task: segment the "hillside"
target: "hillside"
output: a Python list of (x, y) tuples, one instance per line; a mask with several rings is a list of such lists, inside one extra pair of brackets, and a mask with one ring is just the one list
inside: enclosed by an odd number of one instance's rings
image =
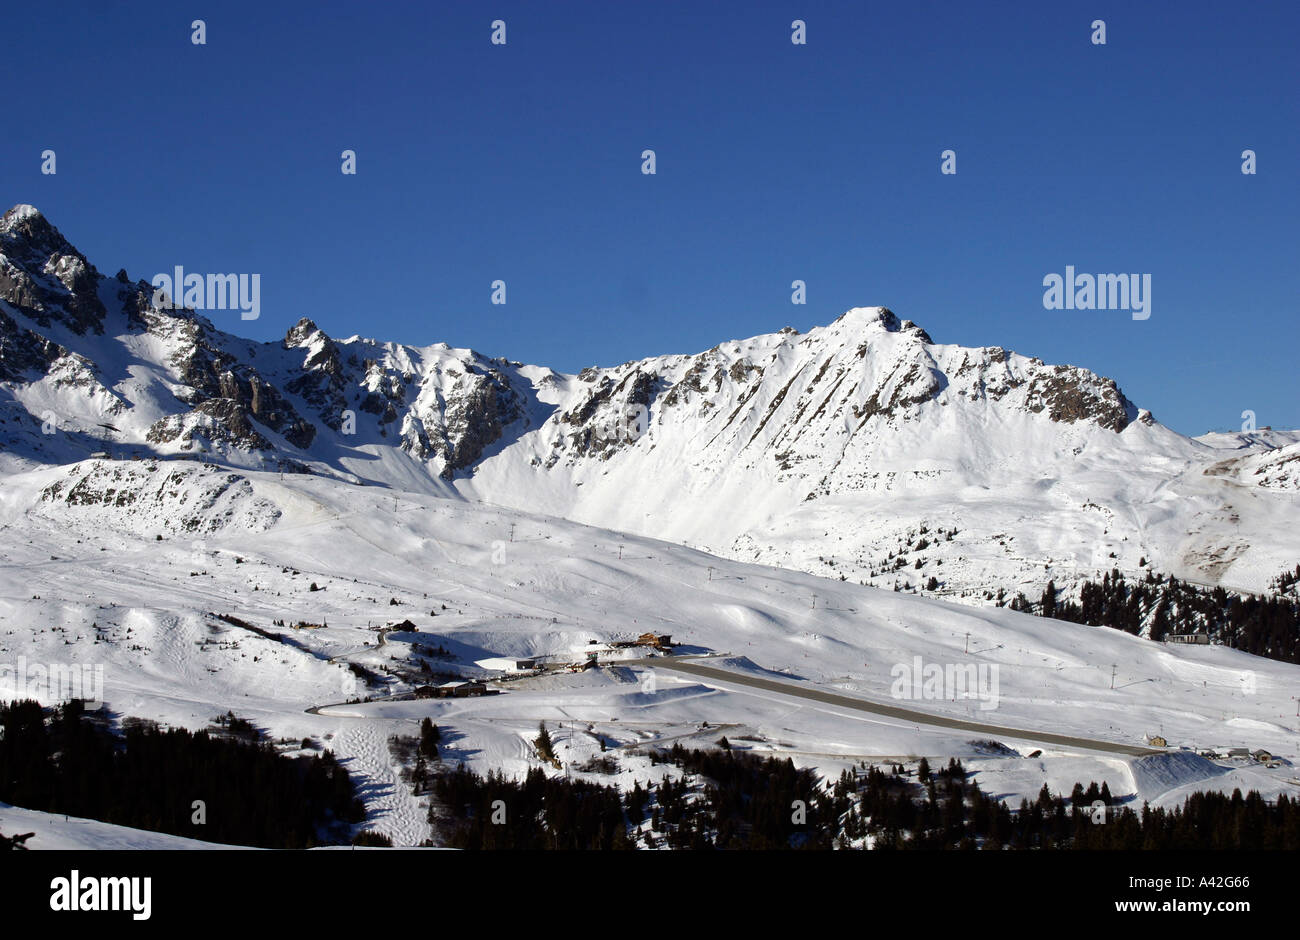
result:
[[(214, 471), (180, 462), (89, 462), (10, 475), (0, 497), (0, 661), (102, 665), (103, 699), (111, 711), (199, 729), (230, 709), (278, 740), (310, 739), (333, 750), (369, 796), (370, 826), (410, 845), (427, 837), (420, 798), (412, 795), (386, 742), (430, 715), (444, 731), (441, 759), (516, 774), (538, 764), (529, 743), (544, 720), (570, 773), (590, 758), (609, 755), (620, 787), (662, 778), (668, 769), (635, 752), (657, 742), (710, 746), (720, 734), (753, 752), (788, 755), (832, 778), (859, 760), (960, 757), (987, 792), (1032, 797), (1044, 783), (1067, 793), (1076, 781), (1105, 780), (1113, 793), (1159, 802), (1193, 786), (1289, 793), (1300, 743), (1291, 700), (1300, 668), (1216, 647), (1172, 647), (1123, 634), (998, 610), (980, 610), (710, 556), (688, 548), (542, 516), (419, 493), (347, 485), (315, 475)], [(487, 656), (544, 657), (561, 664), (648, 631), (671, 634), (676, 654), (704, 655), (736, 681), (698, 678), (638, 660), (642, 652), (609, 650), (599, 668), (510, 679), (474, 664)], [(906, 707), (918, 713), (1024, 730), (1022, 735), (983, 735), (922, 721), (862, 713), (747, 687), (745, 675)], [(1251, 761), (1218, 763), (1175, 751), (1148, 758), (1045, 743), (1039, 733), (1109, 741), (1143, 752), (1149, 734), (1193, 749), (1266, 748), (1284, 760), (1274, 769)], [(996, 666), (995, 681), (954, 699), (916, 689), (899, 699), (896, 674), (919, 658), (926, 664)], [(94, 525), (72, 525), (42, 493), (111, 472), (125, 501), (94, 505)], [(163, 471), (185, 479), (194, 532), (136, 514)], [(400, 693), (456, 675), (491, 679), (502, 694), (472, 699), (403, 700)]]

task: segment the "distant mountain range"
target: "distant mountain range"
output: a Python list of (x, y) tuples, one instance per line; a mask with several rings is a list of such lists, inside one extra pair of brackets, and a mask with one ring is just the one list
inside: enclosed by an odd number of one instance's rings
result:
[(332, 339), (304, 316), (276, 343), (253, 342), (217, 328), (209, 316), (159, 303), (151, 281), (103, 276), (38, 210), (21, 204), (0, 221), (0, 473), (77, 462), (93, 455), (197, 458), (234, 468), (277, 469), (525, 509), (705, 548), (715, 554), (978, 603), (994, 600), (996, 590), (1036, 592), (1051, 578), (1060, 586), (1115, 567), (1133, 574), (1151, 568), (1200, 582), (1256, 591), (1300, 559), (1300, 433), (1277, 431), (1184, 437), (1129, 401), (1114, 381), (1079, 367), (1049, 364), (999, 348), (936, 344), (922, 328), (881, 307), (853, 308), (825, 327), (727, 341), (698, 354), (661, 356), (570, 375), (440, 344), (422, 348), (355, 337)]

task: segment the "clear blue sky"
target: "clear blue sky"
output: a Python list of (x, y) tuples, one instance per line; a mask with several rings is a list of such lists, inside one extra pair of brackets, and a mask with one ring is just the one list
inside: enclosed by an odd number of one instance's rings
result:
[[(1300, 256), (1300, 4), (1289, 2), (757, 2), (141, 3), (9, 4), (4, 13), (7, 105), (0, 151), (1, 201), (34, 203), (107, 275), (122, 267), (142, 279), (171, 269), (262, 274), (262, 319), (212, 312), (219, 327), (272, 340), (305, 314), (331, 334), (456, 345), (569, 371), (663, 353), (700, 351), (726, 339), (829, 322), (850, 306), (883, 304), (923, 325), (936, 341), (999, 346), (1112, 375), (1135, 402), (1185, 434), (1238, 426), (1246, 408), (1263, 424), (1300, 427), (1296, 382)], [(1152, 318), (1139, 322), (1123, 311), (1045, 311), (1042, 278), (1068, 266), (1090, 273), (1151, 273)], [(191, 19), (207, 21), (207, 46), (190, 44)], [(957, 175), (940, 175), (940, 151), (957, 151)], [(507, 45), (489, 43), (491, 20), (507, 21)], [(657, 176), (641, 175), (641, 151), (657, 151)], [(790, 44), (793, 19), (807, 21), (807, 46)], [(1242, 175), (1240, 152), (1257, 151), (1258, 175)], [(358, 175), (340, 173), (342, 150), (357, 151)], [(57, 175), (40, 174), (42, 150), (57, 151)], [(807, 305), (790, 304), (792, 280), (807, 281)], [(490, 283), (507, 281), (508, 304), (492, 306)], [(1106, 20), (1107, 45), (1090, 43), (1091, 21)]]

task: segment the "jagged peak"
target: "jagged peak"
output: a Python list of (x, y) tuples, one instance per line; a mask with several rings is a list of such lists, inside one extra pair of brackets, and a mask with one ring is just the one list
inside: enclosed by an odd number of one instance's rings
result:
[(860, 327), (878, 326), (891, 332), (896, 331), (900, 328), (900, 322), (896, 315), (888, 308), (883, 306), (871, 306), (869, 307), (855, 307), (848, 310), (835, 320), (832, 325), (839, 324)]
[(0, 226), (7, 230), (12, 226), (20, 222), (30, 220), (45, 220), (43, 214), (35, 207), (29, 204), (18, 204), (4, 213), (3, 220)]
[(934, 345), (933, 340), (925, 330), (913, 321), (906, 319), (901, 322), (900, 329), (901, 332), (914, 334), (919, 340), (928, 345)]
[(829, 328), (842, 330), (847, 329), (856, 332), (876, 330), (892, 333), (909, 334), (927, 345), (933, 345), (933, 341), (927, 332), (913, 321), (906, 319), (900, 320), (896, 314), (887, 307), (881, 306), (851, 308), (831, 323)]
[(0, 222), (0, 235), (7, 236), (7, 241), (25, 244), (36, 250), (37, 254), (42, 257), (54, 254), (75, 256), (84, 258), (48, 220), (37, 208), (28, 204), (19, 204), (5, 212)]
[(296, 324), (287, 331), (284, 341), (285, 348), (295, 348), (306, 344), (317, 334), (325, 339), (329, 339), (310, 318), (302, 317)]

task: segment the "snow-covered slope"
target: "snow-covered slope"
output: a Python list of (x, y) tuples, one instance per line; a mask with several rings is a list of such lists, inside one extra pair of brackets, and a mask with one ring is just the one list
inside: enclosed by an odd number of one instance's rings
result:
[(1265, 488), (1295, 494), (1300, 492), (1300, 442), (1227, 460), (1213, 466), (1206, 472), (1215, 476), (1226, 477), (1244, 486)]
[(0, 831), (8, 836), (31, 834), (24, 847), (31, 850), (146, 850), (167, 851), (204, 849), (227, 850), (237, 847), (111, 824), (94, 820), (35, 811), (0, 803)]
[(1197, 436), (1195, 440), (1217, 449), (1243, 451), (1258, 451), (1284, 447), (1293, 444), (1300, 443), (1300, 431), (1276, 429), (1269, 427), (1263, 427), (1256, 430), (1231, 432), (1216, 431)]
[[(1191, 748), (1263, 747), (1293, 764), (1300, 756), (1293, 700), (1300, 668), (1217, 647), (1165, 646), (1122, 633), (992, 609), (976, 609), (715, 557), (679, 545), (427, 493), (357, 486), (315, 475), (207, 469), (192, 462), (92, 461), (9, 474), (0, 490), (0, 663), (102, 665), (104, 700), (111, 711), (199, 729), (230, 709), (282, 740), (312, 739), (333, 749), (367, 793), (371, 827), (406, 845), (427, 837), (421, 802), (404, 783), (385, 742), (430, 715), (444, 730), (443, 759), (516, 774), (538, 763), (528, 743), (544, 719), (570, 772), (603, 749), (618, 762), (612, 781), (626, 786), (669, 772), (634, 751), (650, 741), (675, 740), (706, 747), (721, 734), (759, 752), (783, 754), (832, 776), (859, 759), (960, 756), (990, 793), (1032, 797), (1044, 782), (1067, 792), (1075, 781), (1106, 780), (1114, 794), (1159, 801), (1178, 788), (1252, 785), (1267, 793), (1292, 792), (1293, 767), (1190, 761), (1171, 751), (1159, 760), (1042, 744), (1035, 731), (1141, 746), (1152, 733)], [(478, 699), (400, 700), (390, 696), (426, 681), (425, 660), (440, 672), (491, 677), (474, 662), (492, 655), (582, 660), (588, 649), (658, 631), (737, 676), (769, 676), (944, 716), (1025, 730), (1023, 735), (981, 735), (920, 721), (865, 714), (784, 695), (613, 661), (599, 669), (502, 682), (503, 694)], [(994, 696), (896, 696), (896, 671), (918, 658), (925, 663), (998, 667)], [(93, 522), (59, 514), (81, 509), (42, 494), (94, 479), (96, 493), (115, 487), (117, 498), (92, 501)], [(141, 512), (157, 494), (160, 474), (174, 474), (176, 512)], [(362, 687), (352, 665), (377, 677)], [(367, 693), (377, 701), (345, 703)], [(1014, 750), (991, 748), (989, 736)]]

